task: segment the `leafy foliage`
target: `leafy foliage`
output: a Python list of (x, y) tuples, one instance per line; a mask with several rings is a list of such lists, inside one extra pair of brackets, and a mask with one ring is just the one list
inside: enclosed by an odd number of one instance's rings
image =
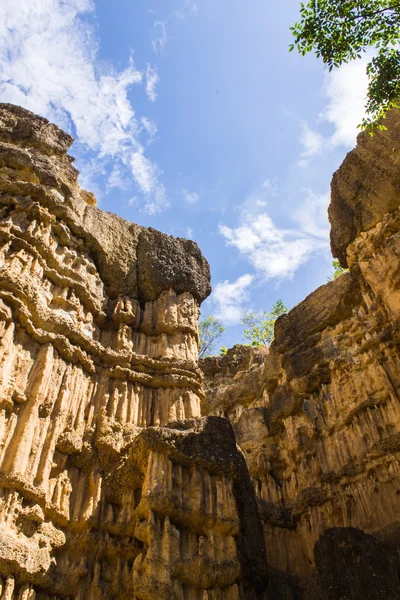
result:
[(211, 354), (216, 343), (220, 338), (224, 332), (225, 328), (219, 320), (212, 315), (203, 320), (199, 321), (199, 335), (200, 339), (199, 358), (203, 358)]
[(330, 275), (327, 279), (329, 281), (336, 279), (340, 276), (349, 271), (349, 269), (344, 268), (340, 266), (340, 264), (339, 260), (335, 259), (332, 261), (332, 265), (333, 269)]
[(241, 321), (246, 327), (244, 330), (244, 337), (250, 341), (251, 346), (257, 348), (270, 345), (274, 338), (274, 328), (275, 322), (279, 316), (288, 312), (289, 308), (283, 304), (282, 300), (279, 300), (273, 304), (270, 312), (254, 313), (253, 311), (249, 311), (243, 315)]
[(360, 57), (370, 47), (376, 49), (377, 54), (366, 67), (369, 79), (368, 96), (366, 106), (367, 116), (359, 126), (373, 130), (374, 128), (385, 129), (382, 124), (377, 124), (377, 120), (384, 116), (391, 107), (399, 107), (400, 87), (400, 52), (395, 46), (400, 42), (400, 0), (311, 0), (300, 5), (300, 20), (291, 27), (295, 42), (289, 46), (290, 52), (295, 48), (303, 55), (312, 51), (326, 64), (329, 70)]

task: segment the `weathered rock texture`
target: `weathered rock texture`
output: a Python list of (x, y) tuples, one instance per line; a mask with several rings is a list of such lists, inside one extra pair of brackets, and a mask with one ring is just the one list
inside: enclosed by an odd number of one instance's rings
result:
[(400, 298), (400, 113), (392, 112), (387, 119), (388, 132), (359, 136), (357, 148), (349, 154), (333, 179), (329, 213), (332, 227), (331, 239), (334, 254), (351, 271), (318, 289), (276, 323), (275, 340), (268, 353), (235, 347), (224, 357), (206, 359), (201, 363), (206, 376), (207, 396), (202, 408), (204, 414), (227, 416), (232, 422), (238, 444), (245, 454), (263, 523), (268, 563), (274, 569), (307, 580), (317, 567), (319, 573), (308, 591), (308, 598), (399, 598), (400, 466), (400, 356), (399, 352)]
[(67, 155), (72, 138), (47, 121), (20, 108), (0, 104), (0, 600), (295, 600), (393, 600), (400, 597), (400, 331), (400, 117), (395, 111), (387, 117), (388, 132), (359, 136), (358, 145), (334, 176), (330, 209), (332, 250), (350, 272), (320, 288), (276, 323), (275, 340), (268, 352), (235, 346), (226, 356), (202, 361), (207, 393), (197, 361), (199, 305), (209, 292), (209, 267), (195, 244), (135, 225), (97, 209), (93, 195), (79, 188), (72, 158)]
[(199, 303), (210, 293), (209, 269), (196, 244), (137, 226), (96, 208), (93, 195), (80, 189), (72, 158), (66, 154), (73, 139), (53, 125), (23, 109), (2, 104), (0, 114), (0, 599), (42, 599), (231, 600), (263, 598), (267, 575), (262, 531), (253, 491), (243, 456), (237, 449), (229, 421), (214, 417), (200, 419), (203, 377), (197, 365), (198, 340), (197, 327)]

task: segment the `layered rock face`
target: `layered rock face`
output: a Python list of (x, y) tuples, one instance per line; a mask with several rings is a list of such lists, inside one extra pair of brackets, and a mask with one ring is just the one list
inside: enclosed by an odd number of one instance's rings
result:
[(135, 225), (97, 208), (93, 195), (79, 188), (72, 158), (66, 153), (73, 139), (53, 125), (23, 109), (0, 104), (0, 600), (338, 600), (391, 599), (400, 598), (400, 362), (399, 349), (400, 289), (400, 116), (394, 111), (387, 118), (388, 132), (359, 136), (357, 147), (334, 176), (330, 209), (332, 249), (349, 272), (315, 291), (276, 323), (275, 340), (269, 351), (236, 346), (224, 357), (204, 359), (199, 370), (197, 322), (200, 302), (210, 293), (209, 269), (196, 244)]
[(196, 244), (141, 227), (97, 209), (93, 195), (80, 189), (72, 158), (66, 153), (73, 139), (53, 125), (23, 109), (2, 104), (0, 114), (0, 599), (42, 599), (231, 600), (264, 598), (266, 568), (263, 537), (252, 488), (243, 457), (237, 449), (229, 421), (215, 417), (200, 418), (203, 377), (197, 365), (198, 342), (197, 325), (199, 304), (210, 292), (209, 269)]
[(332, 251), (351, 271), (318, 289), (276, 322), (275, 339), (268, 353), (237, 347), (229, 351), (227, 356), (201, 361), (206, 377), (207, 396), (202, 406), (203, 413), (227, 416), (232, 422), (238, 444), (245, 454), (263, 523), (268, 563), (272, 568), (306, 580), (317, 569), (318, 574), (309, 587), (307, 598), (400, 598), (399, 578), (400, 466), (400, 364), (399, 341), (400, 293), (400, 117), (393, 111), (386, 120), (388, 131), (359, 136), (357, 148), (349, 154), (333, 179), (330, 210)]

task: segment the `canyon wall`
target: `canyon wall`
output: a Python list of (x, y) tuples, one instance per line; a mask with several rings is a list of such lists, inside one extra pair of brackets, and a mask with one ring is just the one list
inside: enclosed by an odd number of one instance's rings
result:
[(357, 146), (333, 177), (330, 214), (332, 251), (350, 271), (321, 287), (277, 321), (272, 348), (259, 350), (236, 345), (227, 355), (198, 361), (198, 306), (210, 292), (210, 271), (196, 244), (141, 227), (97, 208), (94, 195), (79, 188), (72, 158), (67, 154), (73, 138), (45, 120), (17, 106), (0, 104), (0, 600), (371, 600), (400, 598), (400, 361), (399, 350), (400, 288), (400, 117), (393, 111), (385, 121), (389, 131), (359, 135)]
[(153, 600), (231, 600), (264, 598), (267, 576), (263, 536), (254, 494), (242, 454), (238, 451), (229, 421), (216, 417), (200, 418), (200, 402), (204, 399), (203, 376), (197, 365), (199, 304), (210, 292), (209, 266), (194, 243), (135, 225), (97, 208), (93, 194), (80, 189), (72, 158), (67, 154), (72, 138), (49, 122), (21, 108), (2, 103), (0, 115), (0, 600), (116, 599)]
[(206, 398), (202, 403), (202, 413), (228, 417), (232, 423), (238, 443), (245, 455), (262, 519), (269, 567), (297, 578), (303, 588), (308, 585), (307, 598), (351, 599), (366, 598), (399, 598), (400, 498), (400, 356), (399, 352), (400, 296), (400, 120), (398, 112), (392, 111), (384, 122), (388, 129), (371, 136), (365, 133), (359, 135), (356, 149), (350, 152), (333, 178), (330, 211), (332, 253), (349, 272), (319, 288), (275, 323), (275, 341), (269, 349), (257, 350), (236, 346), (224, 357), (208, 358), (200, 362), (206, 377)]

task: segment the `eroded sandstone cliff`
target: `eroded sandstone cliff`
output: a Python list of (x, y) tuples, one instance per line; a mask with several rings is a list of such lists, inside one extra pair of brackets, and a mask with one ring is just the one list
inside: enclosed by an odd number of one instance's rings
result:
[(399, 349), (400, 289), (400, 116), (394, 111), (387, 118), (388, 132), (359, 136), (357, 147), (334, 176), (330, 209), (332, 249), (350, 272), (318, 289), (276, 323), (275, 340), (268, 351), (235, 346), (226, 357), (205, 359), (199, 370), (197, 322), (200, 302), (210, 293), (209, 269), (196, 244), (135, 225), (97, 208), (93, 194), (80, 189), (72, 158), (66, 153), (73, 139), (49, 122), (17, 106), (0, 105), (0, 600), (339, 600), (391, 599), (400, 598), (400, 363)]
[(319, 288), (276, 323), (275, 340), (268, 352), (235, 346), (225, 357), (204, 359), (201, 364), (206, 376), (206, 398), (202, 404), (203, 414), (217, 414), (231, 419), (238, 443), (245, 455), (262, 518), (269, 567), (296, 576), (304, 587), (309, 585), (305, 597), (319, 599), (399, 598), (400, 501), (400, 359), (399, 348), (400, 288), (400, 120), (398, 112), (391, 112), (386, 119), (387, 130), (374, 135), (360, 134), (356, 149), (351, 152), (333, 178), (330, 209), (332, 251), (350, 272)]
[(198, 341), (197, 325), (199, 304), (210, 292), (209, 269), (196, 244), (135, 225), (97, 208), (93, 195), (79, 188), (72, 158), (67, 153), (73, 139), (52, 124), (19, 107), (0, 104), (0, 598), (24, 600), (44, 599), (231, 600), (263, 598), (267, 577), (262, 529), (245, 461), (237, 448), (229, 421), (215, 417), (200, 418), (203, 376), (197, 365)]

